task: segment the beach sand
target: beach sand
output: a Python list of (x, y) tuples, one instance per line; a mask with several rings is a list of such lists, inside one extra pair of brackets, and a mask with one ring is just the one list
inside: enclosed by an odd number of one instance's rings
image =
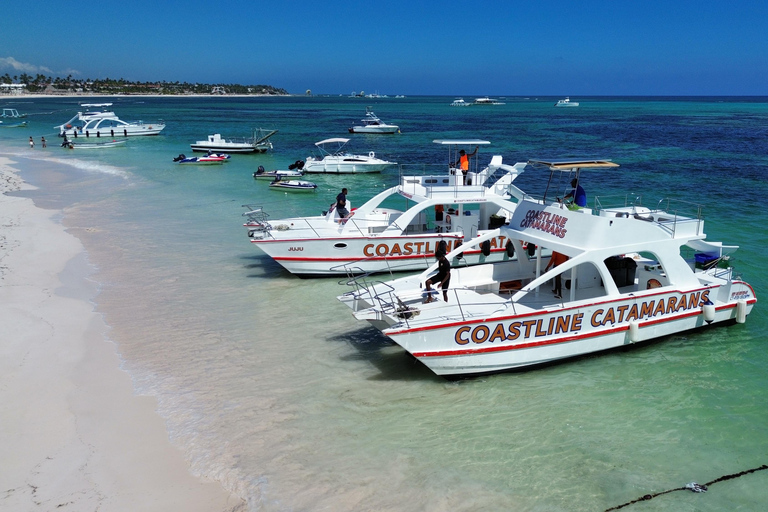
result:
[(129, 375), (120, 369), (120, 360), (101, 316), (94, 311), (93, 301), (99, 286), (88, 278), (93, 271), (81, 242), (66, 231), (60, 222), (62, 212), (37, 208), (29, 198), (10, 196), (5, 193), (30, 187), (17, 176), (10, 160), (0, 158), (0, 352), (0, 510), (155, 511), (245, 511), (245, 503), (216, 482), (202, 480), (192, 475), (181, 451), (171, 444), (162, 420), (155, 412), (155, 398), (135, 395)]

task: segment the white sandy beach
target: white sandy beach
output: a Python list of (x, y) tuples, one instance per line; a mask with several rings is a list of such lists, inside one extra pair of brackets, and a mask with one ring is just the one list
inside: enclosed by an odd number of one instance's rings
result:
[(12, 511), (43, 510), (79, 511), (233, 511), (246, 509), (243, 500), (225, 491), (218, 482), (204, 481), (190, 474), (182, 452), (170, 443), (163, 421), (155, 412), (156, 399), (135, 395), (129, 375), (121, 370), (115, 345), (109, 340), (107, 327), (91, 301), (97, 293), (97, 285), (87, 278), (91, 272), (81, 241), (67, 232), (59, 221), (61, 212), (36, 208), (30, 199), (8, 196), (6, 192), (28, 187), (16, 174), (9, 159), (0, 158), (0, 339), (0, 509)]

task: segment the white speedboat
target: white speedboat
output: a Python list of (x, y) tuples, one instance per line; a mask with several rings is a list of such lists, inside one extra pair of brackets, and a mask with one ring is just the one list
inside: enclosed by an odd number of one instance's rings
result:
[[(59, 129), (59, 136), (80, 137), (107, 137), (157, 135), (165, 128), (165, 124), (161, 122), (151, 123), (146, 123), (142, 121), (126, 122), (119, 119), (114, 112), (107, 110), (113, 103), (104, 103), (100, 104), (82, 104), (87, 110), (80, 112), (66, 123), (53, 127)], [(90, 110), (93, 108), (102, 110)]]
[(502, 105), (506, 104), (495, 99), (490, 98), (486, 96), (487, 97), (482, 97), (476, 98), (472, 105), (480, 106), (489, 105)]
[(393, 134), (399, 132), (399, 126), (385, 123), (371, 110), (371, 107), (366, 107), (366, 116), (361, 120), (362, 125), (358, 126), (354, 126), (349, 129), (349, 133), (385, 134)]
[[(525, 165), (511, 166), (503, 164), (501, 156), (494, 156), (486, 169), (478, 170), (476, 162), (468, 174), (465, 186), (462, 171), (441, 166), (431, 174), (401, 175), (398, 185), (382, 192), (355, 209), (350, 207), (351, 201), (347, 198), (348, 217), (342, 218), (333, 206), (322, 215), (265, 221), (262, 229), (254, 229), (252, 222), (245, 225), (252, 243), (294, 274), (307, 275), (359, 274), (371, 272), (412, 271), (427, 268), (434, 260), (434, 254), (439, 249), (451, 250), (505, 222), (506, 217), (499, 215), (499, 204), (506, 205), (515, 179)], [(508, 257), (508, 240), (501, 235), (490, 238), (485, 246), (457, 252), (453, 260), (455, 264), (468, 265), (489, 261), (502, 260)], [(457, 149), (461, 147), (472, 148), (490, 143), (476, 140), (440, 140), (435, 142), (449, 147), (449, 162), (456, 160)], [(399, 199), (408, 207), (402, 210), (382, 206), (385, 201), (392, 203)]]
[(471, 104), (467, 102), (462, 98), (457, 98), (449, 105), (455, 107), (460, 106), (458, 107), (470, 106)]
[(313, 192), (317, 189), (317, 185), (312, 182), (301, 180), (290, 180), (284, 181), (279, 178), (269, 184), (270, 190), (282, 190), (296, 192)]
[(228, 153), (263, 153), (274, 148), (269, 138), (276, 134), (278, 130), (272, 130), (268, 131), (260, 129), (256, 129), (250, 138), (234, 138), (226, 139), (222, 138), (220, 134), (209, 135), (207, 141), (198, 141), (191, 145), (191, 150), (199, 152), (213, 151), (217, 152), (224, 151)]
[[(511, 242), (514, 255), (504, 261), (464, 268), (455, 264), (451, 271), (447, 303), (441, 293), (425, 304), (424, 282), (436, 266), (419, 274), (385, 282), (356, 282), (356, 289), (338, 298), (352, 309), (356, 318), (369, 322), (439, 375), (458, 375), (494, 372), (530, 366), (646, 341), (688, 330), (730, 321), (743, 323), (756, 302), (755, 291), (734, 272), (729, 258), (738, 247), (706, 241), (700, 205), (664, 200), (655, 209), (628, 202), (625, 196), (609, 207), (607, 198), (596, 198), (594, 208), (569, 209), (560, 201), (547, 200), (546, 191), (542, 199), (520, 194), (516, 204), (504, 207), (511, 213), (509, 224), (473, 240), (468, 246), (477, 246), (494, 237), (504, 237)], [(527, 164), (547, 167), (554, 173), (617, 166), (609, 161), (531, 162)], [(550, 270), (547, 264), (555, 251), (568, 257)], [(560, 278), (562, 298), (550, 291)], [(448, 253), (453, 258), (463, 247)]]
[[(373, 150), (366, 155), (357, 155), (346, 152), (343, 148), (351, 139), (343, 138), (330, 138), (316, 143), (315, 145), (318, 149), (319, 155), (306, 158), (304, 172), (309, 173), (334, 173), (338, 174), (369, 173), (381, 172), (388, 167), (398, 163), (390, 162), (376, 157)], [(326, 147), (336, 145), (336, 148), (329, 151)]]
[(580, 103), (576, 102), (571, 102), (569, 97), (565, 98), (557, 101), (554, 106), (559, 107), (578, 107)]

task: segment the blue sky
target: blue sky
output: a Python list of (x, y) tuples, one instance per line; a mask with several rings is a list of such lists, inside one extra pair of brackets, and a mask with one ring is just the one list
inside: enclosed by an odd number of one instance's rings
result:
[(216, 83), (266, 84), (287, 89), (290, 93), (347, 94), (354, 90), (393, 95), (640, 95), (768, 95), (768, 2), (748, 1), (677, 0), (613, 1), (518, 0), (461, 2), (457, 1), (278, 1), (240, 0), (218, 1), (135, 0), (107, 2), (5, 1), (2, 9), (3, 27), (0, 38), (0, 74), (18, 75), (22, 73), (85, 78), (122, 78), (139, 81), (159, 80)]

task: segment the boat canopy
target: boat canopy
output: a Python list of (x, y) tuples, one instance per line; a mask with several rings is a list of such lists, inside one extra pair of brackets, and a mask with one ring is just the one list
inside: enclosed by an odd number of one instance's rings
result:
[(345, 143), (349, 142), (350, 139), (346, 138), (329, 138), (331, 139), (326, 139), (319, 142), (315, 143), (316, 147), (327, 143), (341, 143), (345, 144)]
[(551, 170), (555, 170), (568, 171), (573, 169), (596, 168), (612, 168), (619, 167), (619, 164), (605, 159), (583, 159), (585, 160), (558, 161), (529, 160), (527, 164), (534, 165), (540, 165), (548, 167)]
[(451, 139), (438, 139), (433, 141), (433, 143), (444, 145), (489, 145), (490, 141), (479, 140), (475, 139), (459, 139), (455, 140)]

